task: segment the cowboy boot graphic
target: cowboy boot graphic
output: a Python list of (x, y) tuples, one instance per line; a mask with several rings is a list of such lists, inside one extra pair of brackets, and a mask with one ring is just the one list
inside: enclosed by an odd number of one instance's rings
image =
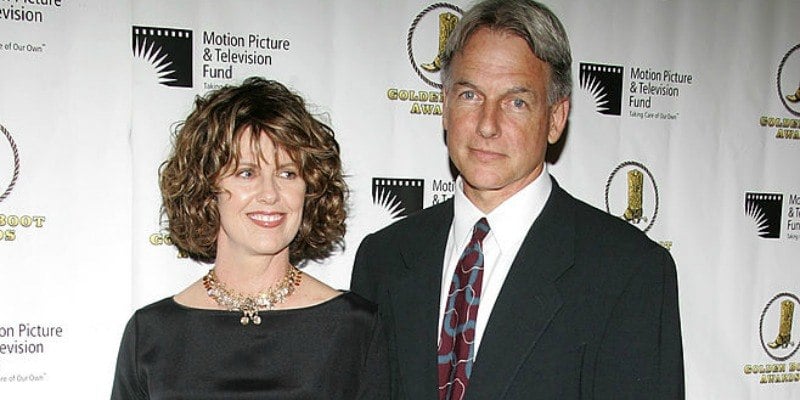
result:
[(642, 219), (643, 212), (642, 208), (643, 200), (643, 195), (642, 191), (643, 183), (643, 173), (638, 170), (634, 169), (627, 172), (628, 190), (628, 205), (622, 217), (626, 221), (632, 222), (637, 225)]
[(785, 300), (781, 302), (781, 311), (779, 327), (779, 332), (775, 340), (767, 344), (770, 348), (775, 349), (780, 347), (785, 348), (789, 346), (791, 338), (791, 334), (793, 315), (794, 303), (790, 300)]
[(445, 49), (445, 46), (448, 38), (458, 21), (458, 17), (451, 13), (443, 13), (439, 15), (439, 36), (438, 51), (434, 60), (430, 63), (424, 63), (420, 65), (424, 70), (431, 72), (435, 72), (439, 71), (441, 67), (441, 63), (440, 59)]
[(800, 102), (800, 86), (798, 86), (798, 89), (792, 94), (786, 95), (786, 99), (793, 103)]

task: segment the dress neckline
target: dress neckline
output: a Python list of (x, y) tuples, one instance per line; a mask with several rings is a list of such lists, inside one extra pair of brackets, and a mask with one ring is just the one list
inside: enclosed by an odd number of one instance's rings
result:
[[(338, 294), (320, 302), (305, 306), (289, 308), (284, 308), (259, 311), (259, 313), (276, 313), (296, 311), (309, 310), (323, 307), (345, 297), (352, 292), (343, 290), (338, 290)], [(211, 308), (201, 308), (189, 306), (181, 303), (176, 300), (174, 294), (167, 299), (175, 306), (183, 310), (203, 312), (240, 313), (240, 311), (231, 311), (223, 309)]]

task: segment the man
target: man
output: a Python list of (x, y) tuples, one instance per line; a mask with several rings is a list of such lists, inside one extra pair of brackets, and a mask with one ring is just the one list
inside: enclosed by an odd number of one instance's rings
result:
[(569, 111), (571, 57), (567, 36), (559, 20), (543, 5), (527, 0), (488, 0), (474, 6), (463, 17), (451, 35), (442, 58), (442, 78), (445, 94), (443, 121), (450, 158), (459, 171), (454, 199), (420, 212), (365, 238), (357, 252), (351, 288), (378, 303), (389, 339), (395, 399), (559, 399), (592, 398), (678, 399), (684, 396), (683, 367), (675, 265), (667, 251), (628, 224), (570, 197), (549, 175), (544, 161), (547, 145), (557, 142), (565, 127)]

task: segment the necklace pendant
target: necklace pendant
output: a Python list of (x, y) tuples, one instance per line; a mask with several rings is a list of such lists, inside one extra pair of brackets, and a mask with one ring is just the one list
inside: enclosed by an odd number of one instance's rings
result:
[(261, 325), (262, 319), (257, 312), (272, 310), (276, 304), (282, 303), (294, 292), (296, 287), (300, 285), (302, 277), (302, 272), (291, 265), (287, 270), (283, 279), (263, 292), (261, 292), (254, 296), (241, 294), (227, 289), (224, 283), (218, 281), (213, 267), (203, 278), (203, 285), (209, 297), (230, 311), (240, 311), (244, 314), (240, 319), (240, 324), (244, 326), (251, 324), (256, 325)]

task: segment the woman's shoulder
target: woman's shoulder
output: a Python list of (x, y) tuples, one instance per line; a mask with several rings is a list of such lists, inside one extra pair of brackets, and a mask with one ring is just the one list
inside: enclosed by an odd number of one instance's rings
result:
[(175, 302), (174, 298), (170, 296), (144, 306), (135, 311), (131, 319), (136, 320), (140, 322), (156, 320), (163, 320), (163, 318), (169, 318), (175, 315), (180, 310), (181, 306)]

